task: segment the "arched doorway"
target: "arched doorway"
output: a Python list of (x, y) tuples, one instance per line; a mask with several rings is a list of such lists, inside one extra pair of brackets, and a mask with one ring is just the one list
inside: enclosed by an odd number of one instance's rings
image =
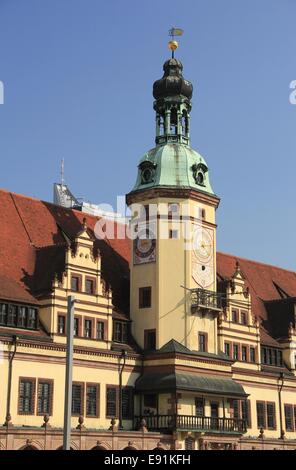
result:
[(93, 451), (107, 451), (107, 450), (104, 446), (98, 445), (95, 446), (89, 450)]
[(121, 450), (126, 451), (135, 451), (138, 449), (135, 449), (135, 448), (131, 446), (128, 446), (124, 448)]

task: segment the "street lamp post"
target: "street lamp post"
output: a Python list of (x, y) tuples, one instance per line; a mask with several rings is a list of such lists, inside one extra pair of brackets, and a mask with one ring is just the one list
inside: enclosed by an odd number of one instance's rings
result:
[(119, 425), (118, 429), (121, 430), (123, 429), (122, 420), (122, 375), (125, 365), (127, 352), (124, 350), (121, 351), (121, 355), (119, 358), (119, 405)]

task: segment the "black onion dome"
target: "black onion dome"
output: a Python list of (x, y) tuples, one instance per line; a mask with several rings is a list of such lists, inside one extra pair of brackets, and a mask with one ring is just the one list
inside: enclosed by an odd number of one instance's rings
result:
[(183, 78), (182, 72), (183, 66), (181, 62), (175, 58), (171, 58), (165, 62), (163, 66), (164, 74), (162, 78), (154, 82), (153, 87), (153, 95), (155, 99), (163, 98), (169, 96), (182, 95), (190, 99), (191, 99), (193, 91), (193, 87), (191, 83)]

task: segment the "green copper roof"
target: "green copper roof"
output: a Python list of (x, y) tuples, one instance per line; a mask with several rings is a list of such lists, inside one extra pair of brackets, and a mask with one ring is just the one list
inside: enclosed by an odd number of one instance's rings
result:
[(138, 174), (136, 183), (132, 191), (142, 190), (159, 187), (190, 188), (211, 194), (215, 194), (214, 193), (210, 183), (207, 164), (202, 156), (194, 150), (188, 146), (180, 143), (167, 143), (164, 145), (158, 145), (154, 148), (148, 151), (142, 158), (138, 166)]

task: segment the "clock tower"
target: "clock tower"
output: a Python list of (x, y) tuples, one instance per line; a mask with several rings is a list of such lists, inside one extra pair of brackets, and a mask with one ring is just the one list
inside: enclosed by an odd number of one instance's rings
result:
[(127, 203), (131, 210), (131, 261), (130, 268), (131, 278), (130, 303), (131, 307), (132, 333), (139, 345), (146, 350), (159, 349), (172, 338), (191, 350), (201, 349), (217, 354), (217, 315), (219, 311), (216, 293), (216, 235), (215, 212), (220, 200), (214, 193), (210, 183), (208, 167), (204, 158), (190, 146), (190, 116), (193, 85), (182, 76), (183, 64), (173, 56), (163, 64), (163, 77), (154, 83), (153, 90), (156, 125), (155, 147), (144, 154), (139, 163), (137, 179), (134, 187), (127, 197)]

